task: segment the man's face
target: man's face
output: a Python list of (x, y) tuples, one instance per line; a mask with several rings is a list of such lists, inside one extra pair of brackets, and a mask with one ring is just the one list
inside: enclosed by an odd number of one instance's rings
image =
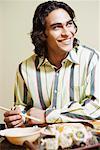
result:
[(60, 8), (55, 10), (50, 13), (49, 14), (46, 18), (46, 30), (45, 30), (47, 45), (48, 49), (48, 53), (53, 53), (58, 55), (59, 54), (63, 54), (70, 51), (73, 47), (73, 41), (76, 30), (72, 20), (67, 12), (63, 9)]

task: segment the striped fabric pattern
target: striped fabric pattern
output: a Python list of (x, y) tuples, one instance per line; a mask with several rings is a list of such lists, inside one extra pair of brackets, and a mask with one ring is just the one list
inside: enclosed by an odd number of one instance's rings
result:
[[(34, 53), (31, 57), (24, 61), (20, 64), (16, 74), (16, 80), (14, 94), (15, 105), (20, 105), (25, 106), (26, 111), (27, 110), (32, 107), (36, 107), (41, 109), (46, 110), (46, 118), (47, 122), (52, 122), (61, 121), (65, 122), (71, 118), (71, 120), (77, 118), (82, 119), (86, 119), (86, 115), (88, 120), (89, 119), (93, 119), (95, 118), (99, 119), (100, 117), (100, 96), (99, 87), (100, 83), (99, 76), (99, 53), (94, 50), (80, 44), (77, 48), (73, 48), (68, 55), (62, 62), (62, 67), (58, 70), (45, 58), (40, 58), (35, 54)], [(58, 116), (57, 114), (55, 118), (56, 111), (56, 109), (59, 115)]]

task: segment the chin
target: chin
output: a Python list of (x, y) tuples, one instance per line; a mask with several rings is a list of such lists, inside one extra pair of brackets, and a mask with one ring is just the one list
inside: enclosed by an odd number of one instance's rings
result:
[(70, 45), (58, 45), (59, 49), (66, 52), (70, 52), (73, 48), (73, 44), (68, 44)]
[(71, 47), (67, 47), (61, 49), (66, 52), (70, 52), (73, 48), (72, 46)]

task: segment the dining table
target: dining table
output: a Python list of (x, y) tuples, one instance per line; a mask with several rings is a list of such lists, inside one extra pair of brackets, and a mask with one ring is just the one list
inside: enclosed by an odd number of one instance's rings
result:
[[(33, 143), (31, 143), (28, 141), (24, 141), (23, 145), (16, 145), (12, 144), (8, 141), (6, 137), (4, 137), (0, 136), (0, 150), (45, 150), (43, 149), (42, 149), (40, 145), (39, 144), (38, 140)], [(99, 143), (92, 145), (81, 147), (70, 149), (69, 150), (100, 150), (100, 140)], [(3, 129), (4, 129), (4, 125), (1, 125), (0, 123), (0, 128), (1, 126), (0, 130)], [(100, 135), (98, 135), (99, 141), (100, 139)], [(67, 150), (68, 149), (65, 149), (63, 150)], [(59, 150), (61, 150), (60, 148)]]
[[(0, 150), (42, 150), (40, 147), (37, 143), (31, 143), (27, 141), (24, 142), (23, 145), (15, 145), (10, 143), (6, 138), (2, 137), (0, 137)], [(100, 143), (97, 144), (88, 146), (86, 146), (72, 149), (69, 150), (100, 150)]]

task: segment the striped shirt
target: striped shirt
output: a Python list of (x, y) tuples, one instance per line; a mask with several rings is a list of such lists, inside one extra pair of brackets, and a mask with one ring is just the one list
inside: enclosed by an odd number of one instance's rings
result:
[(100, 98), (99, 85), (100, 87), (99, 80), (99, 53), (94, 50), (80, 44), (77, 48), (73, 48), (69, 53), (67, 57), (62, 61), (62, 66), (59, 70), (46, 59), (48, 58), (39, 57), (35, 54), (34, 54), (29, 58), (21, 63), (18, 68), (16, 75), (15, 91), (14, 92), (15, 105), (19, 105), (24, 106), (26, 110), (30, 109), (32, 107), (36, 107), (41, 109), (46, 110), (46, 121), (49, 122), (63, 122), (72, 121), (78, 119), (83, 119), (81, 120), (88, 119), (100, 119)]

